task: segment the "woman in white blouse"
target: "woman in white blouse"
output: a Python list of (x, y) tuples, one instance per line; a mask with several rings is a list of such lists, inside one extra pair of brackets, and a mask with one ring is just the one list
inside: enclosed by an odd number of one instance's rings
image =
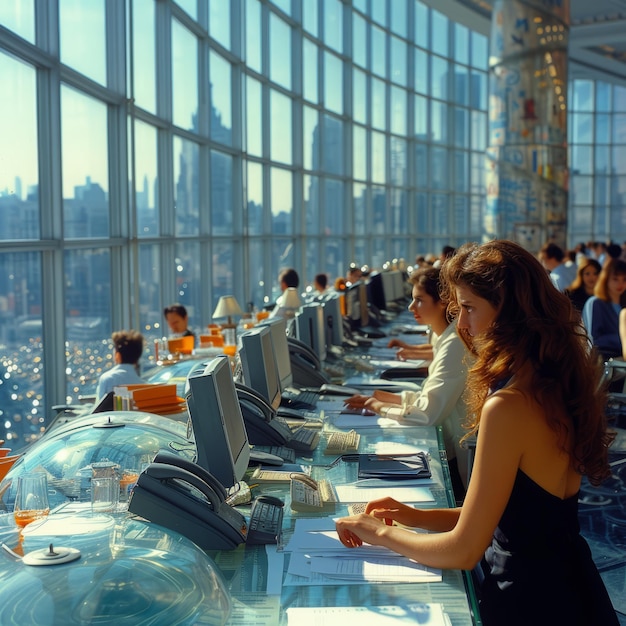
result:
[(440, 299), (439, 290), (439, 268), (419, 268), (409, 277), (412, 284), (412, 300), (409, 307), (417, 323), (429, 325), (433, 332), (433, 357), (420, 391), (403, 391), (401, 395), (377, 389), (371, 396), (355, 395), (345, 401), (350, 408), (367, 408), (382, 416), (417, 425), (442, 425), (445, 446), (453, 482), (457, 482), (457, 496), (459, 476), (464, 489), (468, 485), (468, 450), (458, 442), (466, 432), (462, 425), (466, 416), (466, 406), (462, 396), (466, 383), (469, 353), (456, 332), (456, 324), (449, 322), (446, 312), (448, 303)]

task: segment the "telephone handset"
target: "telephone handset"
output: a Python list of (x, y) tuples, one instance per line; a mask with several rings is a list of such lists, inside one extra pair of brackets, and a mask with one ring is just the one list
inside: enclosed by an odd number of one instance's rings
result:
[(165, 453), (159, 453), (153, 462), (141, 473), (129, 499), (128, 510), (150, 521), (180, 533), (205, 550), (224, 550), (233, 549), (247, 540), (247, 523), (242, 514), (225, 502), (226, 492), (223, 486), (207, 471), (186, 459)]
[(294, 386), (303, 386), (318, 387), (325, 383), (331, 382), (328, 376), (323, 372), (320, 360), (316, 353), (306, 344), (292, 337), (288, 337), (288, 341), (293, 382)]
[(293, 432), (283, 418), (277, 416), (274, 410), (260, 394), (254, 390), (236, 382), (236, 388), (249, 442), (254, 445), (283, 445), (293, 438)]

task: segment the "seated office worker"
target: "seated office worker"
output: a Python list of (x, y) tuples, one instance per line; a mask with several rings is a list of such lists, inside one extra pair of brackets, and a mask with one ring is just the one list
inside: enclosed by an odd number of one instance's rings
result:
[[(457, 318), (457, 330), (477, 359), (468, 374), (468, 404), (472, 417), (471, 432), (477, 435), (476, 457), (467, 494), (462, 508), (419, 510), (388, 497), (367, 503), (366, 514), (336, 520), (340, 541), (349, 548), (366, 543), (384, 546), (430, 567), (469, 570), (480, 564), (485, 576), (478, 590), (482, 623), (486, 626), (571, 625), (618, 625), (617, 617), (587, 544), (579, 532), (578, 495), (583, 474), (596, 486), (611, 475), (607, 452), (614, 435), (607, 431), (605, 392), (598, 392), (603, 370), (596, 356), (590, 353), (586, 334), (580, 329), (579, 318), (566, 295), (557, 291), (538, 260), (516, 243), (503, 240), (464, 245), (442, 270), (442, 280)], [(433, 531), (416, 534), (392, 522)]]
[(164, 315), (170, 330), (170, 336), (173, 337), (196, 336), (188, 327), (188, 314), (186, 309), (182, 304), (176, 303), (164, 308)]
[(288, 288), (299, 288), (299, 276), (296, 270), (292, 268), (284, 268), (279, 272), (278, 280), (281, 291), (281, 295), (277, 299), (274, 307), (270, 313), (270, 317), (284, 317), (286, 313), (284, 302), (285, 293)]
[(434, 357), (428, 369), (428, 374), (419, 392), (404, 391), (401, 395), (377, 389), (371, 396), (361, 395), (352, 396), (345, 401), (350, 408), (365, 407), (382, 416), (422, 425), (442, 425), (445, 446), (456, 496), (462, 501), (468, 478), (468, 450), (460, 445), (460, 439), (466, 434), (462, 424), (466, 418), (466, 406), (462, 396), (466, 385), (468, 352), (456, 331), (456, 324), (449, 322), (447, 315), (447, 301), (440, 298), (440, 268), (429, 267), (416, 270), (409, 279), (412, 284), (412, 300), (409, 307), (417, 323), (430, 325), (434, 336), (433, 345)]
[(592, 342), (605, 360), (614, 357), (622, 357), (622, 348), (619, 333), (619, 315), (621, 308), (621, 299), (626, 290), (626, 261), (613, 258), (606, 262), (601, 271), (594, 290), (595, 295), (588, 299), (584, 305), (582, 315), (583, 323), (589, 334)]
[(113, 333), (111, 338), (113, 343), (115, 366), (102, 374), (99, 380), (96, 392), (97, 402), (116, 387), (131, 384), (146, 384), (139, 374), (139, 360), (142, 354), (144, 341), (142, 334), (134, 330), (121, 330)]

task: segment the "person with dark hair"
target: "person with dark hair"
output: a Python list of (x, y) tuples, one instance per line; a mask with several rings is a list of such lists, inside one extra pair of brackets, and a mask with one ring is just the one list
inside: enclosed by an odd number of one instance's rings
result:
[(188, 314), (186, 309), (183, 304), (176, 303), (166, 307), (165, 307), (163, 312), (171, 332), (170, 336), (175, 337), (196, 336), (188, 327)]
[(316, 292), (314, 296), (320, 296), (325, 294), (327, 290), (328, 286), (328, 278), (327, 274), (323, 273), (319, 273), (314, 276), (313, 282), (313, 286)]
[(284, 304), (284, 299), (287, 289), (292, 288), (298, 289), (299, 285), (299, 276), (297, 272), (294, 268), (283, 268), (279, 273), (278, 280), (281, 291), (281, 295), (277, 299), (275, 305), (270, 314), (270, 317), (281, 316), (289, 316), (289, 315)]
[(146, 384), (139, 374), (139, 360), (142, 354), (144, 341), (142, 334), (134, 330), (121, 330), (113, 333), (111, 337), (114, 350), (113, 357), (115, 366), (101, 375), (96, 390), (96, 402), (116, 387), (131, 384)]
[(619, 334), (619, 314), (622, 307), (622, 299), (626, 291), (626, 261), (619, 259), (609, 258), (603, 266), (594, 289), (594, 295), (587, 300), (583, 308), (582, 317), (583, 323), (589, 334), (591, 341), (605, 360), (614, 357), (621, 357), (622, 353), (621, 341)]
[(466, 417), (466, 406), (462, 396), (467, 376), (466, 350), (455, 330), (455, 324), (449, 321), (446, 314), (447, 300), (440, 298), (440, 269), (432, 267), (415, 270), (408, 279), (412, 284), (412, 301), (408, 307), (417, 323), (431, 326), (433, 333), (432, 360), (420, 391), (405, 391), (399, 394), (377, 389), (372, 395), (355, 395), (346, 399), (345, 404), (351, 408), (367, 408), (384, 417), (388, 417), (402, 422), (423, 425), (442, 425), (445, 446), (457, 499), (462, 500), (468, 477), (468, 449), (460, 445), (460, 441), (465, 432), (462, 427)]
[(577, 268), (577, 276), (565, 292), (567, 294), (575, 308), (582, 313), (585, 302), (594, 295), (594, 289), (598, 279), (601, 269), (601, 265), (594, 259), (588, 258), (584, 258)]
[[(468, 433), (476, 436), (476, 454), (468, 490), (462, 507), (451, 509), (418, 509), (387, 496), (366, 504), (366, 513), (336, 520), (339, 539), (348, 548), (366, 543), (383, 546), (426, 566), (445, 569), (481, 570), (483, 577), (478, 589), (480, 616), (483, 626), (516, 626), (564, 624), (618, 626), (617, 616), (578, 523), (578, 499), (583, 475), (595, 486), (611, 476), (607, 450), (616, 435), (608, 430), (605, 411), (607, 396), (602, 384), (603, 366), (590, 349), (578, 315), (566, 295), (556, 290), (538, 259), (513, 241), (497, 240), (482, 244), (465, 244), (442, 267), (443, 298), (449, 302), (449, 313), (457, 317), (457, 331), (475, 358), (467, 379)], [(416, 533), (405, 526), (430, 531)]]
[(566, 256), (564, 250), (555, 243), (549, 242), (543, 245), (539, 253), (539, 259), (545, 269), (549, 272), (551, 281), (559, 291), (564, 292), (574, 280), (576, 276), (576, 267), (574, 264), (570, 265), (565, 265)]

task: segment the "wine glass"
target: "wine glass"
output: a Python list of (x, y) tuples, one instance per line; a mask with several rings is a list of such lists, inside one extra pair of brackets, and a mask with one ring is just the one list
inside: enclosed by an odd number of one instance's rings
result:
[(18, 476), (16, 495), (14, 510), (14, 518), (17, 526), (23, 527), (32, 522), (48, 515), (49, 511), (47, 478), (45, 473), (41, 472), (35, 472)]

